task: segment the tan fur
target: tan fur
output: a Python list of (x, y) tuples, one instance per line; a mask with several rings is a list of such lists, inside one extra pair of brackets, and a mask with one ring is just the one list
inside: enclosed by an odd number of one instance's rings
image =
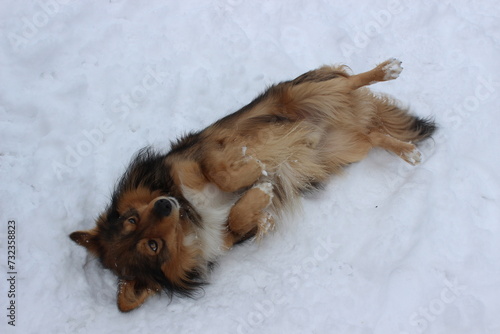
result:
[[(372, 83), (396, 78), (401, 69), (399, 60), (390, 59), (370, 71), (351, 76), (345, 66), (325, 66), (274, 86), (241, 110), (222, 119), (200, 132), (189, 135), (178, 141), (167, 155), (157, 155), (144, 152), (137, 157), (126, 172), (115, 191), (111, 205), (99, 218), (95, 230), (73, 232), (71, 238), (100, 258), (104, 266), (114, 271), (122, 279), (117, 302), (121, 311), (128, 311), (139, 306), (151, 295), (162, 289), (172, 293), (187, 294), (199, 284), (198, 279), (206, 274), (210, 263), (234, 244), (253, 236), (262, 237), (284, 213), (293, 211), (301, 194), (326, 181), (344, 166), (362, 160), (374, 146), (390, 150), (412, 165), (420, 162), (420, 155), (413, 143), (430, 136), (435, 129), (433, 122), (415, 117), (388, 97), (375, 95), (363, 87)], [(173, 207), (171, 212), (160, 205), (166, 198)], [(165, 276), (158, 278), (159, 272)]]
[(130, 281), (122, 280), (119, 284), (117, 299), (119, 309), (123, 312), (127, 312), (132, 310), (140, 306), (149, 297), (157, 293), (157, 291), (148, 289), (142, 290), (138, 292), (135, 287), (135, 281)]
[(244, 236), (258, 228), (261, 220), (266, 218), (265, 210), (271, 202), (271, 197), (256, 186), (246, 192), (238, 201), (235, 206), (231, 210), (228, 219), (228, 226), (229, 230), (240, 237)]

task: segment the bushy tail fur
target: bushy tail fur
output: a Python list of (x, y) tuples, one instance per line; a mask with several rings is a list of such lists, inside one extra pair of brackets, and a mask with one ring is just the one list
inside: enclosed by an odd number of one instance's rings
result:
[(398, 104), (388, 98), (382, 98), (380, 105), (377, 106), (377, 113), (381, 122), (380, 126), (383, 130), (385, 132), (391, 136), (405, 142), (419, 142), (433, 135), (437, 127), (434, 121), (430, 118), (423, 118), (413, 115), (405, 108), (398, 106)]

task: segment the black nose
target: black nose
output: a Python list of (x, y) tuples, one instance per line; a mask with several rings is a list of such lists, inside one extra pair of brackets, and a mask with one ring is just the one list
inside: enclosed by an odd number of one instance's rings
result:
[(172, 203), (167, 199), (161, 199), (155, 202), (154, 209), (157, 214), (163, 216), (169, 216), (172, 210)]

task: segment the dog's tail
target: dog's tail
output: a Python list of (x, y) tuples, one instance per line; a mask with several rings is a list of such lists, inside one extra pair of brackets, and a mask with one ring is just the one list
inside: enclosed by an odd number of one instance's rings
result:
[(382, 98), (382, 105), (377, 106), (377, 113), (379, 118), (380, 126), (387, 134), (400, 140), (407, 142), (419, 142), (433, 135), (437, 128), (437, 127), (433, 119), (429, 118), (423, 118), (413, 115), (405, 108), (398, 106), (398, 103), (387, 98)]

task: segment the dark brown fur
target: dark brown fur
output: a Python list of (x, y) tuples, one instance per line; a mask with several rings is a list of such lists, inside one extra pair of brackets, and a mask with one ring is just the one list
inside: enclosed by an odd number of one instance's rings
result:
[(272, 86), (248, 105), (199, 132), (190, 134), (173, 143), (170, 151), (164, 155), (147, 148), (138, 153), (115, 189), (111, 203), (98, 219), (95, 229), (71, 233), (71, 238), (100, 258), (103, 266), (113, 271), (120, 279), (118, 305), (121, 311), (128, 311), (141, 305), (147, 297), (163, 290), (170, 294), (189, 295), (203, 284), (208, 267), (223, 251), (252, 236), (261, 237), (271, 228), (283, 212), (292, 211), (301, 194), (317, 187), (346, 165), (361, 160), (374, 147), (378, 146), (391, 151), (413, 165), (420, 161), (420, 156), (413, 143), (431, 136), (436, 127), (432, 121), (415, 117), (388, 97), (375, 95), (362, 86), (395, 78), (400, 71), (399, 62), (391, 58), (370, 71), (350, 76), (344, 67), (325, 67), (305, 73), (294, 80)]

